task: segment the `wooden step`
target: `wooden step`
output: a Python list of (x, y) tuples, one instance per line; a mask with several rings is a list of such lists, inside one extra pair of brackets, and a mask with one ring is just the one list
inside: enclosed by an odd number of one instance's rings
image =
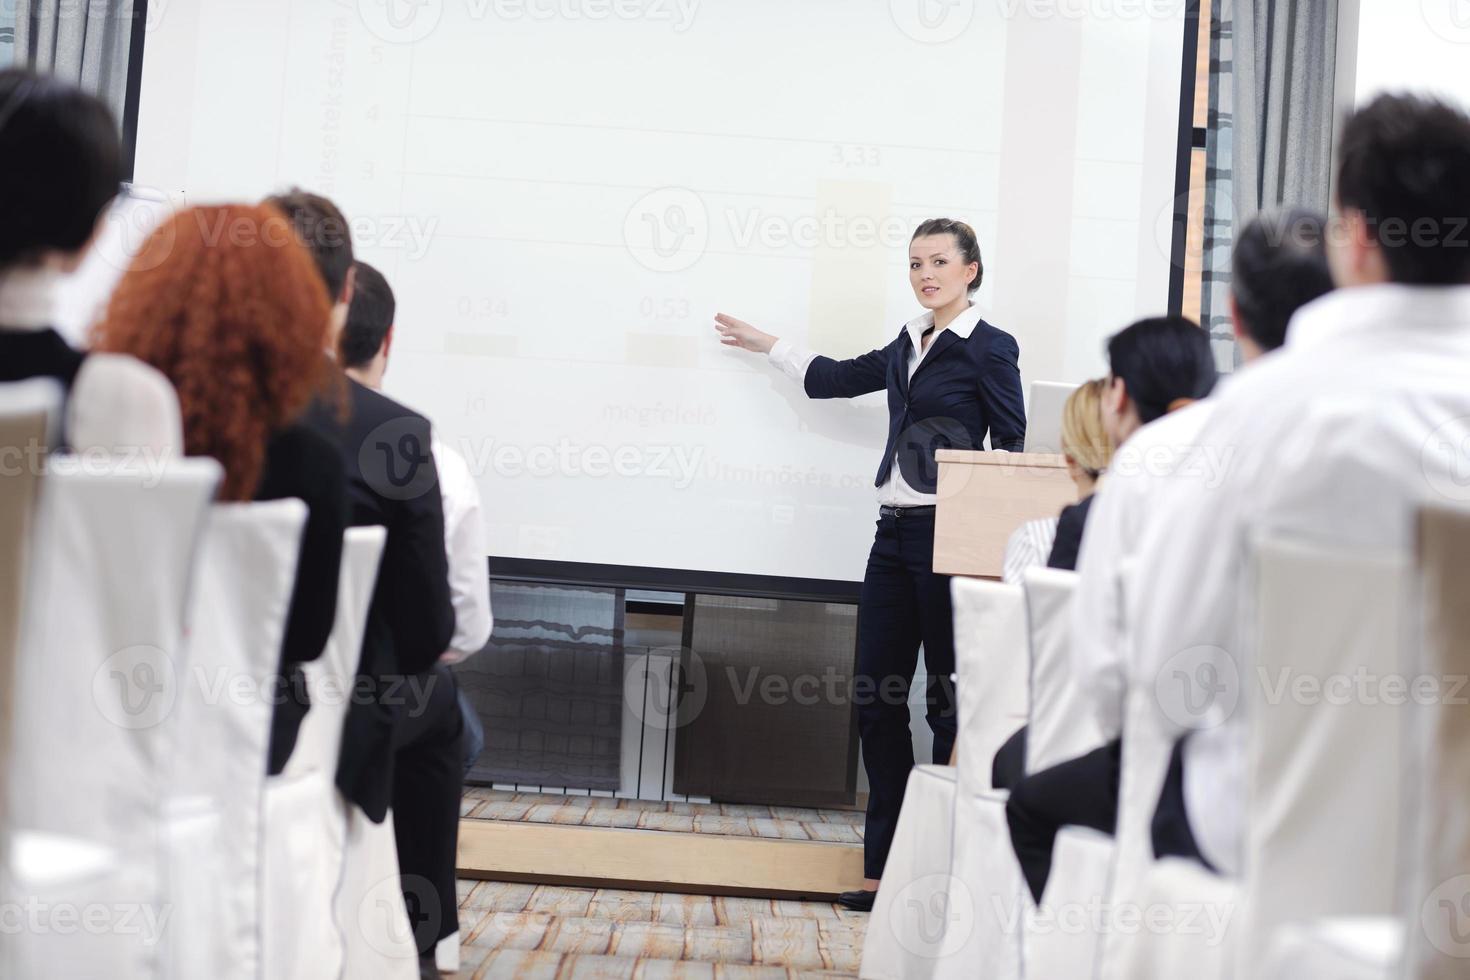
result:
[(470, 878), (718, 895), (826, 899), (863, 884), (862, 847), (856, 844), (747, 837), (560, 824), (465, 819), (461, 821), (458, 858), (460, 876)]

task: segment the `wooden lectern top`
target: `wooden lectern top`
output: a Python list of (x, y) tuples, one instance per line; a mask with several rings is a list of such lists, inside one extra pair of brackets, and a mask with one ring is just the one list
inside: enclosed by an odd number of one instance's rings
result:
[(1065, 458), (1059, 454), (991, 452), (945, 449), (937, 451), (938, 474), (934, 564), (935, 573), (995, 578), (1001, 577), (1006, 543), (1015, 529), (1028, 520), (1057, 516), (1063, 507), (1077, 501), (1077, 491), (1067, 472)]

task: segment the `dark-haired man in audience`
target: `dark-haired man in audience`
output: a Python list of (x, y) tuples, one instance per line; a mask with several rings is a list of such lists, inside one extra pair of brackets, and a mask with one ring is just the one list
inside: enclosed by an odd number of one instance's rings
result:
[[(1110, 612), (1119, 600), (1121, 563), (1137, 550), (1143, 526), (1152, 518), (1154, 498), (1163, 490), (1156, 477), (1174, 472), (1177, 457), (1194, 451), (1188, 444), (1208, 418), (1213, 406), (1209, 400), (1147, 425), (1112, 406), (1105, 424), (1111, 439), (1127, 445), (1114, 475), (1103, 480), (1114, 489), (1100, 529), (1092, 532), (1086, 580), (1079, 581), (1079, 599), (1074, 606), (1074, 645), (1085, 687), (1094, 698), (1104, 733), (1116, 733), (1121, 726), (1126, 622)], [(1258, 213), (1239, 234), (1232, 259), (1231, 308), (1235, 337), (1247, 366), (1283, 343), (1288, 323), (1298, 309), (1333, 289), (1325, 251), (1325, 218), (1303, 209), (1288, 209)], [(1199, 857), (1182, 819), (1177, 748), (1155, 825), (1155, 851), (1189, 857)], [(1024, 728), (998, 751), (992, 771), (995, 786), (1012, 789), (1024, 774), (1025, 734)], [(1109, 769), (1097, 809), (1104, 812), (1116, 806), (1116, 774)], [(1042, 821), (1037, 848), (1055, 835), (1055, 821)], [(1200, 470), (1211, 461), (1202, 454), (1190, 464)], [(1116, 760), (1111, 752), (1103, 754), (1110, 768)]]
[[(493, 624), (486, 564), (487, 553), (479, 492), (464, 456), (435, 437), (432, 449), (438, 471), (443, 504), (451, 596), (455, 611), (455, 634), (440, 660), (445, 664), (459, 664), (487, 645)], [(355, 285), (347, 319), (340, 340), (340, 357), (348, 377), (376, 391), (381, 391), (395, 332), (396, 299), (390, 285), (377, 269), (360, 260), (355, 264)], [(485, 746), (481, 721), (461, 689), (458, 699), (465, 725), (464, 759), (467, 771)]]
[[(455, 617), (449, 590), (442, 503), (428, 419), (354, 380), (345, 379), (351, 413), (344, 427), (330, 398), (318, 399), (307, 412), (310, 422), (324, 429), (341, 428), (354, 525), (383, 525), (388, 532), (370, 609), (354, 693), (345, 725), (336, 785), (374, 822), (381, 822), (392, 808), (406, 900), (424, 975), (437, 975), (432, 957), (439, 942), (457, 932), (454, 859), (459, 804), (462, 724), (452, 677), (437, 666), (454, 633)], [(347, 222), (333, 203), (317, 195), (295, 190), (267, 201), (285, 212), (316, 259), (330, 294), (337, 298), (337, 325), (345, 324), (354, 284), (354, 260)]]
[(1121, 752), (1119, 690), (1123, 624), (1114, 611), (1118, 600), (1120, 572), (1149, 513), (1148, 500), (1158, 482), (1170, 477), (1177, 462), (1188, 455), (1203, 408), (1187, 408), (1210, 393), (1217, 377), (1208, 335), (1194, 322), (1179, 316), (1141, 320), (1116, 334), (1108, 342), (1110, 369), (1102, 406), (1104, 427), (1117, 449), (1099, 487), (1083, 534), (1078, 560), (1078, 585), (1072, 604), (1072, 655), (1082, 688), (1095, 697), (1101, 746), (1092, 751), (1014, 781), (1006, 809), (1012, 844), (1035, 901), (1040, 903), (1049, 873), (1055, 836), (1061, 825), (1083, 825), (1111, 834), (1114, 828)]
[[(1077, 588), (1072, 605), (1072, 658), (1079, 685), (1091, 703), (1105, 745), (1091, 753), (1036, 774), (1014, 786), (1007, 811), (1015, 848), (1036, 902), (1041, 901), (1055, 835), (1062, 825), (1078, 824), (1111, 833), (1116, 819), (1130, 623), (1123, 610), (1123, 574), (1138, 553), (1144, 534), (1156, 521), (1160, 496), (1207, 484), (1229, 460), (1198, 440), (1215, 407), (1212, 399), (1193, 404), (1213, 387), (1214, 372), (1206, 336), (1199, 330), (1141, 332), (1134, 326), (1108, 345), (1113, 369), (1103, 407), (1105, 427), (1118, 448), (1098, 491), (1079, 551)], [(1258, 215), (1241, 233), (1233, 255), (1231, 308), (1236, 336), (1247, 363), (1282, 344), (1289, 320), (1300, 307), (1332, 289), (1324, 249), (1324, 219), (1305, 211), (1292, 210)], [(1187, 857), (1202, 857), (1180, 814), (1180, 772), (1176, 754), (1155, 821), (1156, 850)]]
[[(1328, 238), (1328, 254), (1338, 290), (1304, 309), (1292, 320), (1284, 348), (1235, 380), (1221, 394), (1199, 442), (1231, 450), (1231, 464), (1208, 486), (1170, 488), (1141, 547), (1132, 633), (1139, 678), (1159, 677), (1179, 654), (1192, 650), (1192, 677), (1238, 678), (1245, 684), (1255, 677), (1248, 633), (1241, 622), (1250, 536), (1266, 528), (1328, 541), (1339, 547), (1408, 551), (1416, 505), (1462, 486), (1470, 435), (1470, 116), (1445, 104), (1416, 97), (1382, 96), (1350, 117), (1341, 135), (1336, 186), (1341, 219)], [(1245, 759), (1250, 700), (1236, 692), (1159, 685), (1160, 723), (1184, 737), (1182, 802), (1188, 831), (1210, 863), (1228, 873), (1239, 873), (1245, 812)]]

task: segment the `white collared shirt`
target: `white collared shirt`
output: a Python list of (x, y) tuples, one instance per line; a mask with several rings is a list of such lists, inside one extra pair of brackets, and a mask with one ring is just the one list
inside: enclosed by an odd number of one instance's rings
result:
[[(1150, 686), (1180, 653), (1219, 647), (1217, 674), (1257, 684), (1251, 636), (1241, 614), (1247, 607), (1248, 540), (1258, 531), (1284, 531), (1352, 548), (1408, 551), (1415, 509), (1422, 503), (1469, 501), (1470, 429), (1470, 287), (1409, 287), (1393, 285), (1341, 289), (1306, 306), (1292, 320), (1285, 348), (1267, 355), (1226, 385), (1197, 441), (1229, 462), (1206, 487), (1182, 485), (1162, 496), (1141, 547), (1129, 607), (1138, 675), (1129, 682)], [(1254, 692), (1242, 689), (1228, 712), (1157, 701), (1166, 731), (1195, 733), (1186, 744), (1185, 801), (1193, 832), (1207, 859), (1226, 872), (1240, 871), (1246, 811), (1248, 706)]]
[(1107, 471), (1099, 481), (1081, 538), (1076, 569), (1078, 578), (1071, 607), (1071, 658), (1078, 685), (1091, 702), (1101, 732), (1108, 741), (1120, 736), (1127, 674), (1128, 624), (1123, 603), (1123, 577), (1169, 483), (1209, 478), (1209, 456), (1199, 451), (1195, 442), (1214, 409), (1210, 401), (1201, 401), (1160, 417), (1135, 431), (1113, 454)]
[[(904, 479), (895, 453), (889, 477), (877, 490), (879, 506), (927, 506), (937, 504), (937, 494), (918, 491)], [(767, 355), (770, 361), (799, 384), (804, 384), (805, 373), (817, 354), (796, 347), (786, 340), (778, 340)], [(925, 348), (922, 338), (923, 332), (934, 324), (934, 311), (928, 311), (904, 324), (911, 342), (907, 367), (910, 380), (939, 335), (937, 331)], [(969, 338), (981, 318), (981, 310), (973, 304), (958, 315), (946, 328), (964, 340)]]
[[(162, 373), (130, 356), (103, 353), (90, 355), (82, 362), (67, 401), (65, 429), (69, 445), (78, 453), (93, 451), (128, 457), (143, 455), (149, 463), (182, 452), (183, 442), (181, 415), (174, 387)], [(0, 330), (39, 331), (53, 326), (61, 291), (69, 287), (67, 278), (50, 269), (14, 269), (0, 275)]]
[(1016, 528), (1007, 541), (1002, 564), (1002, 582), (1006, 584), (1022, 585), (1025, 569), (1046, 566), (1055, 542), (1060, 517), (1049, 517), (1026, 521)]
[(446, 549), (451, 600), (455, 613), (455, 630), (448, 650), (439, 658), (442, 663), (459, 663), (481, 650), (489, 640), (493, 625), (486, 560), (487, 552), (479, 492), (464, 457), (435, 436), (432, 445), (443, 503)]

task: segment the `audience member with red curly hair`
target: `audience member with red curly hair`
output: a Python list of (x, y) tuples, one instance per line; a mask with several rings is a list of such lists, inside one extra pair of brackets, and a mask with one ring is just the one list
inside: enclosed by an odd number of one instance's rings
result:
[(282, 212), (270, 206), (226, 205), (185, 209), (154, 230), (115, 291), (103, 321), (94, 329), (94, 349), (128, 353), (167, 375), (178, 393), (187, 454), (215, 457), (225, 469), (219, 499), (235, 501), (301, 498), (310, 509), (282, 649), (281, 678), (286, 687), (276, 704), (269, 761), (270, 773), (282, 771), (309, 703), (299, 663), (319, 657), (333, 625), (343, 536), (348, 518), (347, 487), (341, 447), (300, 419), (312, 398), (335, 384), (330, 360), (324, 357), (332, 306), (315, 265)]

